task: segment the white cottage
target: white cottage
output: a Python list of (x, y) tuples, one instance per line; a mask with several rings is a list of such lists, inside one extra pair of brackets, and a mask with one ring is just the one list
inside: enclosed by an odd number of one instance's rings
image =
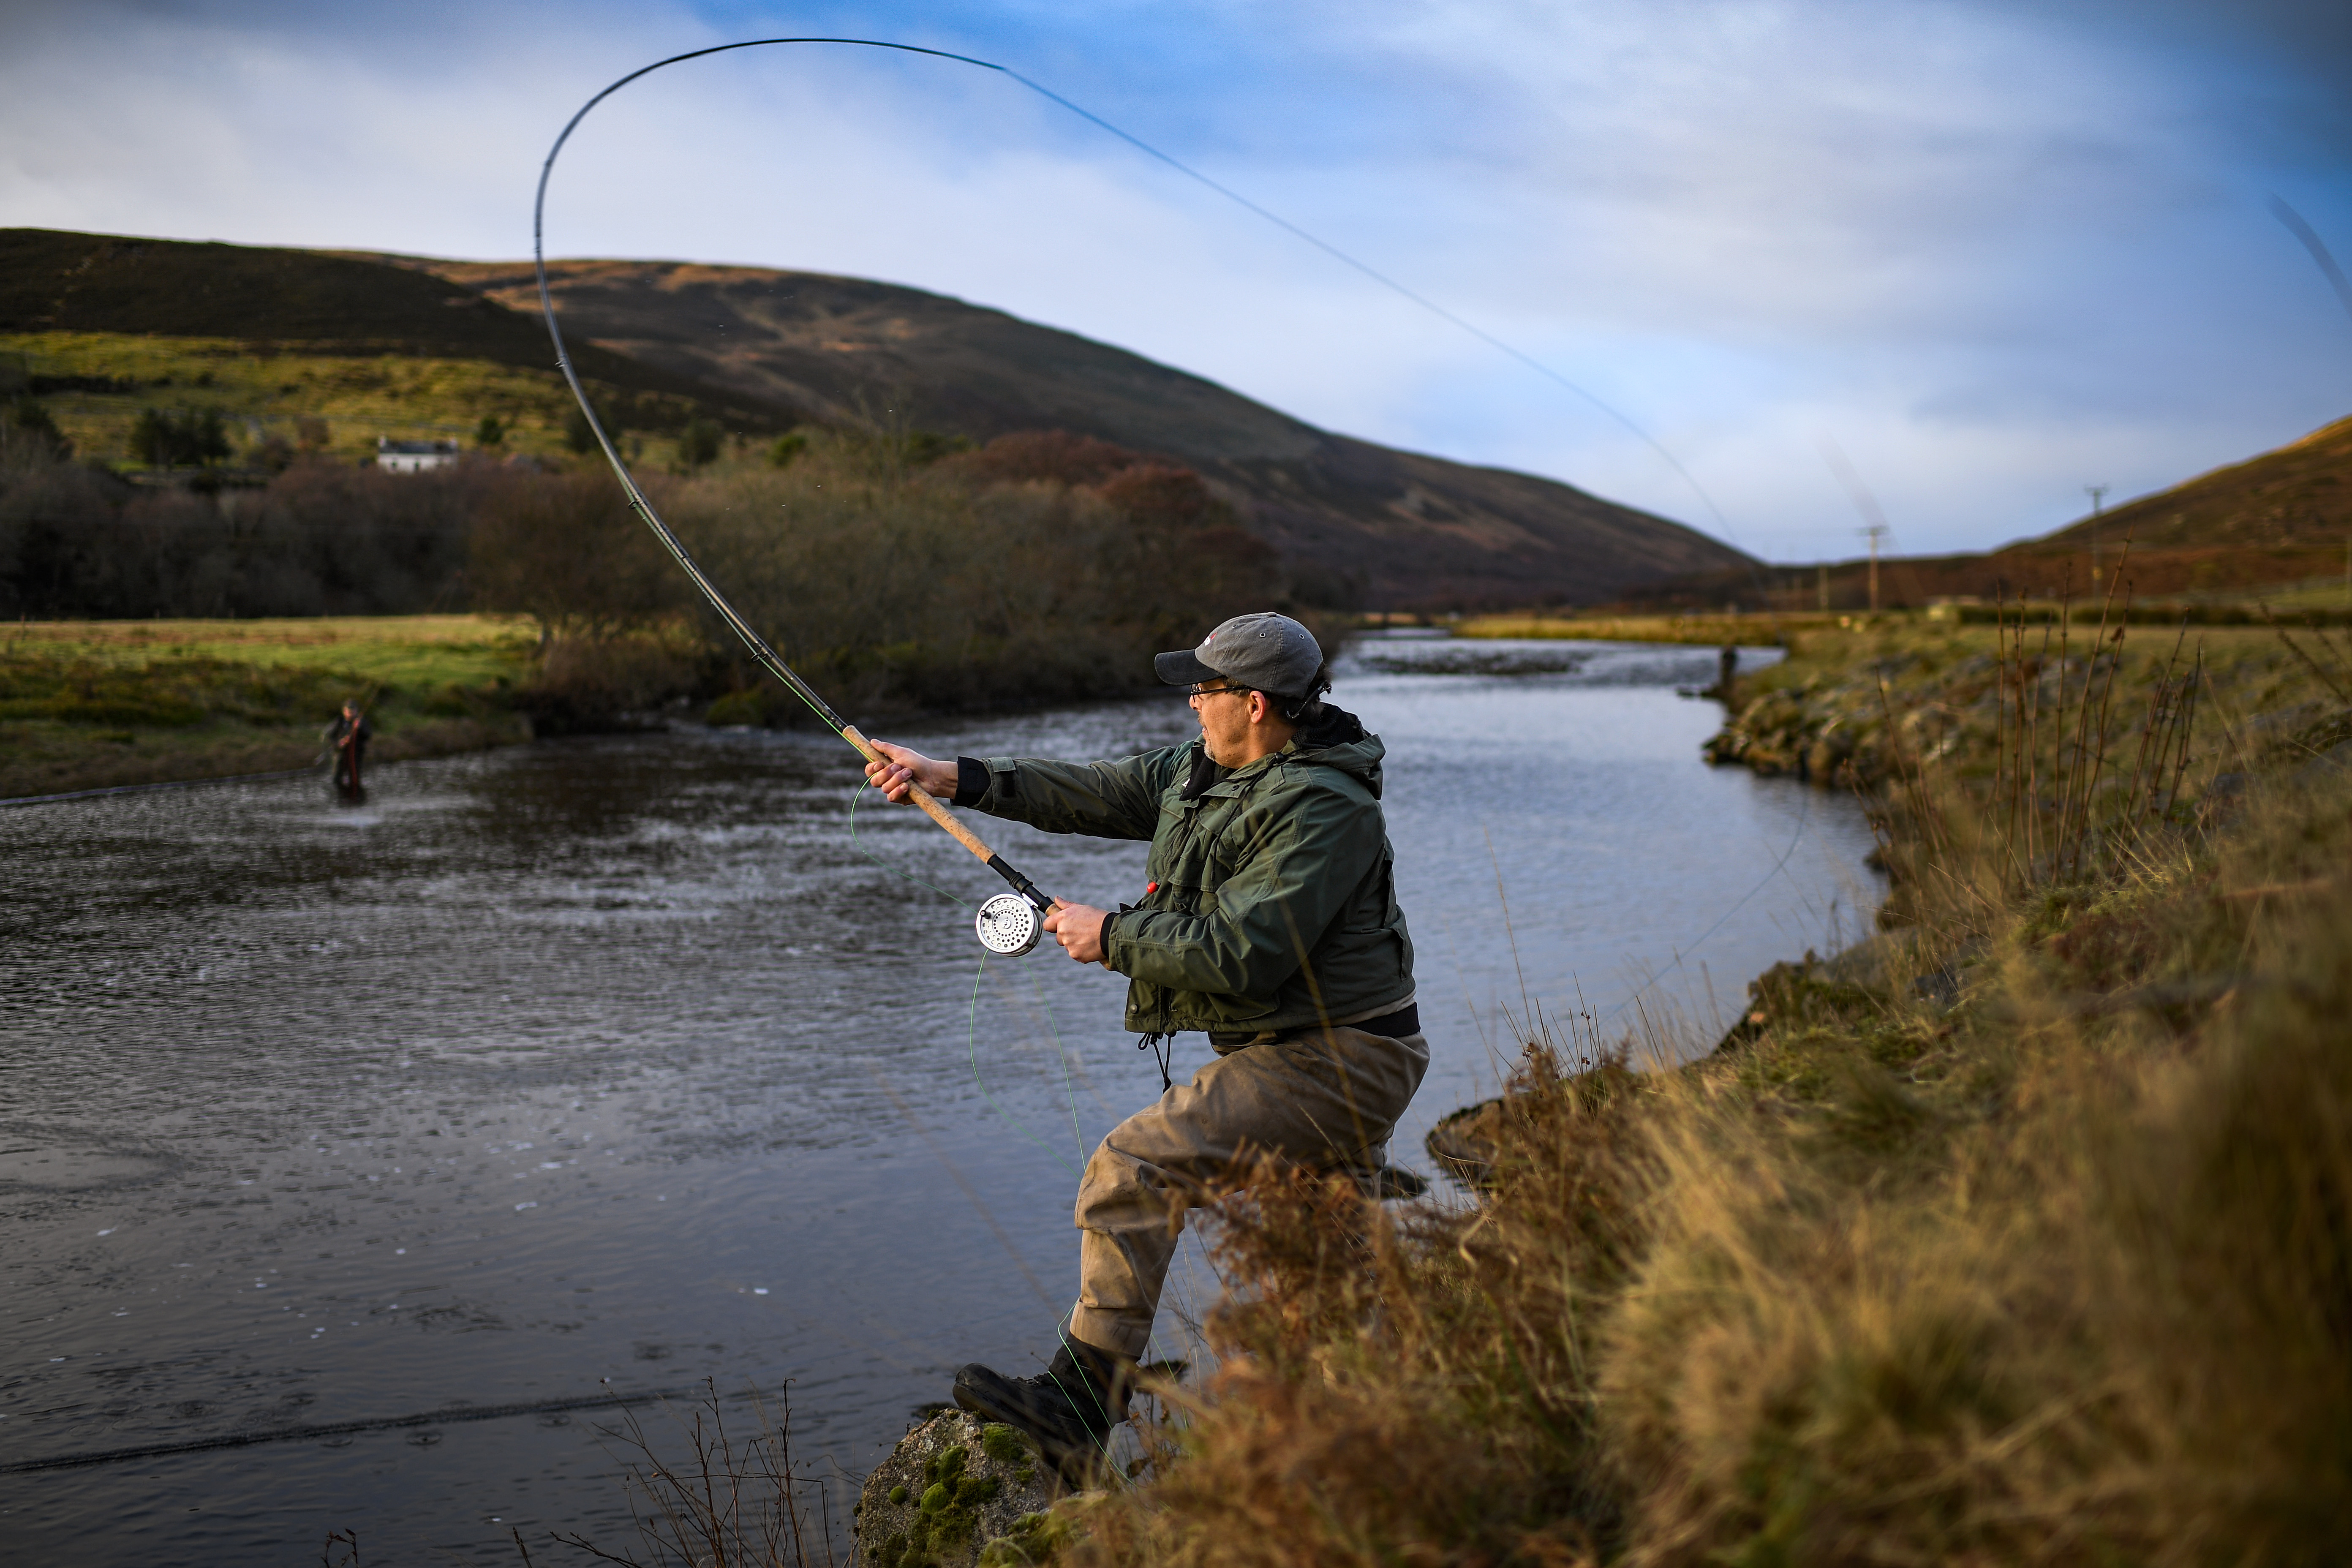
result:
[(376, 466), (387, 471), (398, 473), (419, 472), (454, 464), (457, 461), (459, 447), (455, 440), (406, 441), (378, 437)]

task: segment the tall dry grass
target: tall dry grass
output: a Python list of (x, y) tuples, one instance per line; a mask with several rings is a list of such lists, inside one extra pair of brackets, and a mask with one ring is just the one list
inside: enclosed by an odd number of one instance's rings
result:
[[(1129, 1483), (1065, 1506), (1058, 1526), (984, 1548), (984, 1562), (1315, 1568), (1356, 1564), (2284, 1564), (2340, 1561), (2352, 1529), (2352, 648), (2306, 637), (2294, 656), (2195, 674), (2202, 727), (2160, 791), (2147, 758), (2184, 733), (2179, 658), (2127, 704), (2093, 659), (2033, 668), (2011, 643), (1992, 668), (1922, 659), (1926, 681), (1881, 686), (1889, 845), (1911, 872), (1889, 927), (1854, 952), (1779, 966), (1753, 985), (1744, 1021), (1715, 1052), (1678, 1068), (1635, 1069), (1637, 1053), (1669, 1060), (1680, 1042), (1535, 1031), (1507, 1094), (1475, 1119), (1486, 1158), (1468, 1200), (1381, 1206), (1348, 1184), (1272, 1164), (1234, 1172), (1213, 1244), (1229, 1297), (1208, 1321), (1221, 1368), (1204, 1387), (1166, 1389)], [(2013, 718), (2021, 683), (2028, 739), (2005, 752), (1950, 745), (1953, 680), (1979, 681)]]
[[(1483, 1121), (1497, 1158), (1475, 1202), (1380, 1211), (1343, 1187), (1260, 1171), (1226, 1211), (1219, 1253), (1236, 1294), (1211, 1322), (1224, 1369), (1159, 1441), (1146, 1481), (1088, 1511), (1071, 1559), (1099, 1563), (2259, 1563), (2336, 1561), (2352, 1533), (2352, 780), (2313, 751), (2345, 709), (2267, 726), (2210, 687), (2182, 799), (2149, 801), (2145, 749), (2180, 731), (2174, 699), (2126, 705), (2101, 680), (2095, 657), (2052, 666), (2030, 773), (1956, 749), (1896, 760), (1885, 816), (1911, 874), (1895, 926), (1843, 961), (1784, 965), (1755, 987), (1747, 1022), (1719, 1051), (1677, 1071), (1560, 1070), (1593, 1043), (1538, 1038), (1501, 1108)], [(2352, 661), (2305, 638), (2319, 704)], [(1886, 693), (1891, 734), (1934, 732), (1905, 706), (1923, 693)]]

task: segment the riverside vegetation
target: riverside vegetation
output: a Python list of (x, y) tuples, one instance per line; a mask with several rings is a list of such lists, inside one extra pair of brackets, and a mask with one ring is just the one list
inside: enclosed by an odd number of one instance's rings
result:
[(1526, 1053), (1504, 1096), (1443, 1123), (1431, 1146), (1468, 1197), (1391, 1205), (1274, 1165), (1237, 1174), (1212, 1239), (1227, 1298), (1208, 1322), (1220, 1369), (1199, 1385), (1163, 1384), (1133, 1462), (1007, 1533), (926, 1561), (1100, 1565), (1258, 1564), (2294, 1563), (2333, 1560), (2351, 1535), (2352, 1066), (2342, 1022), (2352, 1001), (2352, 642), (2311, 626), (2193, 635), (2011, 621), (1980, 628), (1887, 617), (1811, 636), (1736, 697), (1711, 754), (1861, 792), (1877, 821), (1895, 890), (1867, 942), (1761, 975), (1727, 1037), (1691, 1042), (1664, 1019), (1610, 1038), (1585, 1018), (1521, 1019)]
[(2352, 1541), (2352, 1070), (2341, 1023), (2352, 1000), (2352, 647), (2309, 628), (2184, 644), (2101, 630), (2043, 648), (2041, 626), (1948, 629), (1891, 621), (1802, 640), (1733, 713), (1716, 756), (1779, 767), (1810, 745), (1811, 775), (1871, 800), (1897, 887), (1876, 937), (1853, 954), (1782, 965), (1760, 979), (1732, 1037), (1688, 1066), (1634, 1071), (1644, 1047), (1673, 1059), (1680, 1041), (1597, 1038), (1575, 1021), (1535, 1030), (1511, 1091), (1469, 1120), (1476, 1203), (1370, 1212), (1349, 1192), (1265, 1171), (1228, 1215), (1219, 1250), (1234, 1300), (1213, 1324), (1225, 1369), (1155, 1447), (1146, 1481), (1078, 1508), (1065, 1559), (1084, 1563), (2312, 1562)]
[[(375, 708), (386, 758), (624, 725), (667, 709), (725, 723), (792, 723), (795, 709), (700, 603), (599, 467), (550, 471), (483, 460), (399, 477), (322, 461), (297, 462), (262, 489), (142, 489), (70, 460), (54, 434), (19, 423), (0, 447), (0, 603), (18, 624), (0, 643), (0, 796), (297, 767), (318, 750), (310, 739), (345, 697)], [(1271, 555), (1191, 471), (1058, 431), (1015, 434), (972, 451), (903, 428), (803, 434), (769, 453), (649, 481), (658, 506), (761, 633), (841, 707), (865, 714), (1024, 704), (1124, 694), (1150, 681), (1150, 654), (1263, 598)]]

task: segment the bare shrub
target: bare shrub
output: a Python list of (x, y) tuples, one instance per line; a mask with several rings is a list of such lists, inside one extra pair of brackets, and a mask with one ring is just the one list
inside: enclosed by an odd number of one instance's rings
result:
[(538, 669), (517, 697), (539, 734), (589, 733), (636, 728), (649, 722), (647, 716), (669, 699), (695, 691), (702, 681), (705, 649), (681, 625), (559, 637), (544, 644)]
[(224, 488), (202, 494), (181, 489), (139, 489), (81, 466), (33, 453), (0, 466), (0, 611), (47, 617), (240, 616), (411, 613), (459, 608), (473, 509), (497, 470), (475, 464), (439, 473), (398, 476), (317, 460), (297, 461), (262, 489)]
[(488, 479), (477, 505), (468, 579), (475, 608), (528, 614), (540, 623), (543, 646), (560, 637), (592, 641), (639, 627), (681, 611), (692, 591), (647, 527), (636, 518), (614, 477), (598, 466), (565, 474), (499, 469)]
[(995, 438), (980, 450), (946, 459), (944, 470), (981, 484), (1045, 482), (1075, 487), (1101, 484), (1124, 469), (1153, 460), (1114, 443), (1062, 430), (1017, 431)]
[(1117, 695), (1150, 684), (1150, 654), (1193, 639), (1224, 616), (1265, 605), (1278, 587), (1269, 550), (1236, 527), (1194, 475), (1160, 468), (1118, 495), (1051, 479), (977, 483), (954, 458), (912, 476), (871, 460), (867, 441), (821, 440), (793, 467), (701, 480), (677, 489), (670, 505), (680, 533), (764, 637), (836, 703), (964, 708)]
[[(664, 1406), (685, 1449), (678, 1458), (667, 1457), (631, 1411), (621, 1428), (605, 1431), (634, 1457), (625, 1461), (625, 1472), (642, 1558), (625, 1548), (612, 1551), (576, 1532), (551, 1537), (598, 1560), (639, 1568), (801, 1568), (835, 1563), (825, 1485), (792, 1458), (788, 1399), (772, 1420), (764, 1402), (754, 1394), (749, 1431), (730, 1428), (714, 1384), (706, 1381), (705, 1395), (687, 1411)], [(528, 1545), (518, 1533), (517, 1544), (529, 1563)]]

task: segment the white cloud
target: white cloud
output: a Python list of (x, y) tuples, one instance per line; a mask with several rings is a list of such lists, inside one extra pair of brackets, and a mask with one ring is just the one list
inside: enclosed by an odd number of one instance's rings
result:
[[(527, 253), (530, 191), (551, 133), (593, 89), (662, 54), (741, 36), (860, 28), (1005, 59), (1291, 217), (1587, 385), (1655, 435), (1717, 498), (1739, 543), (1775, 553), (1843, 548), (1849, 510), (1814, 450), (1829, 429), (1862, 466), (1911, 549), (1984, 545), (2065, 521), (2093, 479), (2133, 493), (2298, 434), (2352, 405), (2352, 330), (2260, 200), (2277, 184), (2352, 252), (2352, 205), (2326, 194), (2342, 153), (2280, 108), (2311, 99), (2273, 28), (2231, 52), (2196, 43), (2228, 23), (2175, 7), (2163, 32), (2135, 32), (2103, 12), (1943, 3), (1590, 1), (1576, 5), (1485, 4), (994, 12), (552, 7), (409, 12), (393, 27), (361, 14), (231, 5), (20, 8), (0, 22), (0, 214), (10, 223), (490, 257)], [(556, 251), (723, 259), (877, 276), (963, 297), (1135, 348), (1333, 428), (1472, 460), (1528, 468), (1706, 524), (1690, 490), (1640, 441), (1562, 391), (998, 76), (843, 50), (767, 49), (674, 68), (630, 88), (593, 114), (557, 171), (549, 236)]]

